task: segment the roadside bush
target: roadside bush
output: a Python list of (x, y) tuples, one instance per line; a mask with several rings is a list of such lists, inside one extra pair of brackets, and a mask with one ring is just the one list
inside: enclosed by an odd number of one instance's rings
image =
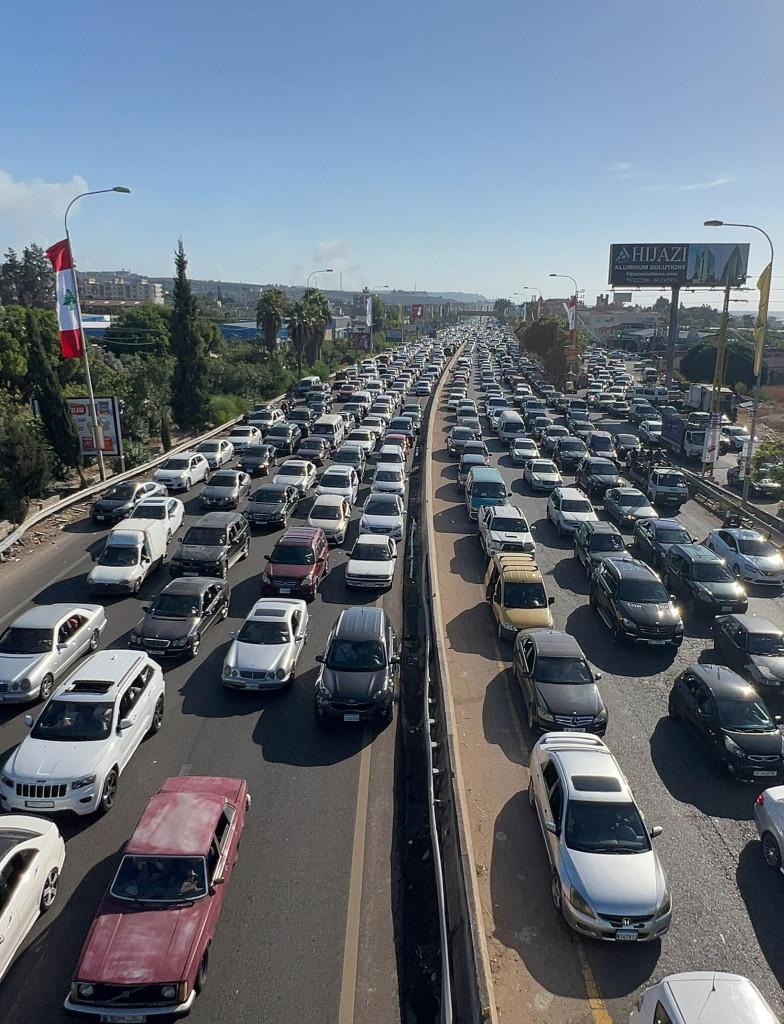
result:
[(125, 461), (126, 470), (132, 469), (149, 461), (152, 456), (151, 450), (145, 443), (135, 440), (125, 440), (123, 444), (123, 450)]
[(209, 421), (217, 427), (245, 414), (251, 409), (252, 405), (247, 399), (234, 395), (214, 395), (209, 402)]

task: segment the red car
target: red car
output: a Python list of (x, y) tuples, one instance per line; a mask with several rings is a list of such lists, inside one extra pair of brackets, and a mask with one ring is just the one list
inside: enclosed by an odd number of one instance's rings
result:
[(290, 527), (278, 540), (270, 554), (265, 556), (268, 565), (262, 575), (261, 593), (263, 597), (282, 595), (300, 597), (312, 602), (324, 577), (329, 571), (329, 543), (322, 529), (318, 527)]
[(383, 445), (390, 445), (394, 444), (402, 447), (406, 455), (408, 455), (411, 446), (409, 438), (406, 434), (399, 432), (389, 432), (384, 435), (383, 441)]
[(65, 1006), (68, 1011), (96, 1016), (107, 1022), (145, 1022), (163, 1015), (180, 1016), (189, 1012), (206, 978), (210, 946), (236, 856), (250, 798), (245, 781), (234, 778), (185, 776), (168, 779), (149, 803), (125, 849), (119, 868), (97, 911), (80, 956)]

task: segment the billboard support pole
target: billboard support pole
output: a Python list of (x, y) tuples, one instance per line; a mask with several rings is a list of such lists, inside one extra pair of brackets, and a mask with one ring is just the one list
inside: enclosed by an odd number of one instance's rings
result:
[(666, 356), (666, 367), (665, 386), (669, 391), (673, 386), (674, 357), (676, 344), (678, 336), (678, 324), (679, 298), (680, 286), (673, 286), (671, 292), (671, 306), (669, 319), (668, 338), (668, 342)]
[[(720, 431), (721, 401), (721, 392), (724, 382), (724, 366), (727, 336), (731, 284), (729, 280), (725, 287), (721, 321), (716, 352), (716, 360), (711, 398), (709, 425), (706, 434), (706, 441), (705, 456), (708, 454), (708, 447), (711, 441), (718, 447)], [(712, 475), (715, 460), (709, 460), (705, 457), (703, 466), (703, 475)]]

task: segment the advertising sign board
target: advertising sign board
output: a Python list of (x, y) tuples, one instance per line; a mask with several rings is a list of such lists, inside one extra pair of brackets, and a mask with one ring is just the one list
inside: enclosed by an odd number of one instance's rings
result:
[(412, 319), (422, 319), (424, 314), (424, 304), (413, 304), (412, 307)]
[[(103, 434), (102, 453), (106, 456), (122, 456), (122, 445), (119, 416), (116, 397), (96, 397), (95, 401), (98, 418)], [(88, 398), (67, 398), (68, 404), (75, 421), (83, 455), (95, 455), (95, 446), (90, 425), (90, 411)]]
[(610, 251), (609, 282), (613, 287), (671, 288), (676, 287), (738, 287), (746, 281), (750, 245), (746, 243), (734, 244), (679, 243), (675, 244), (628, 244), (612, 245)]

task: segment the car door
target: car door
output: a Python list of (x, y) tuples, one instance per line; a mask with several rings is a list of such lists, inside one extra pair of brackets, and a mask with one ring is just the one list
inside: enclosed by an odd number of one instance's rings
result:
[(130, 727), (119, 732), (119, 759), (121, 770), (126, 765), (149, 729), (153, 707), (151, 703), (153, 696), (149, 685), (154, 672), (152, 666), (146, 664), (122, 694), (119, 701), (118, 726), (121, 721), (126, 720), (130, 722)]
[(202, 615), (201, 632), (213, 624), (220, 612), (222, 604), (221, 600), (222, 588), (216, 583), (209, 586), (205, 589), (202, 595)]
[(530, 638), (526, 638), (521, 644), (515, 644), (514, 669), (527, 705), (535, 700), (533, 689), (533, 675), (535, 660), (535, 650), (533, 642)]
[(670, 550), (665, 559), (665, 563), (667, 567), (667, 580), (670, 588), (680, 597), (687, 593), (689, 589), (688, 585), (689, 575), (689, 564), (686, 560), (680, 553)]
[(748, 631), (738, 623), (732, 622), (725, 631), (726, 642), (724, 649), (731, 667), (737, 671), (742, 671), (748, 667)]
[(604, 502), (605, 509), (608, 515), (616, 520), (620, 518), (618, 503), (619, 493), (616, 488), (611, 488), (606, 492)]
[[(558, 870), (560, 855), (559, 849), (564, 799), (563, 786), (556, 767), (552, 761), (548, 761), (542, 770), (543, 788), (543, 798), (541, 808), (543, 833), (548, 855), (552, 868)], [(551, 831), (546, 827), (548, 822), (554, 824), (555, 832)]]
[(15, 852), (0, 870), (0, 978), (4, 973), (18, 948), (36, 917), (38, 908), (37, 899), (33, 904), (31, 898), (32, 883), (26, 879), (26, 870), (35, 851), (27, 851)]
[(175, 532), (179, 529), (182, 523), (182, 513), (181, 515), (178, 499), (171, 498), (167, 501), (166, 508), (166, 512), (168, 524), (169, 535), (173, 536)]
[(293, 639), (295, 649), (293, 665), (296, 665), (306, 641), (307, 635), (308, 614), (307, 610), (298, 610), (293, 613), (291, 622)]

